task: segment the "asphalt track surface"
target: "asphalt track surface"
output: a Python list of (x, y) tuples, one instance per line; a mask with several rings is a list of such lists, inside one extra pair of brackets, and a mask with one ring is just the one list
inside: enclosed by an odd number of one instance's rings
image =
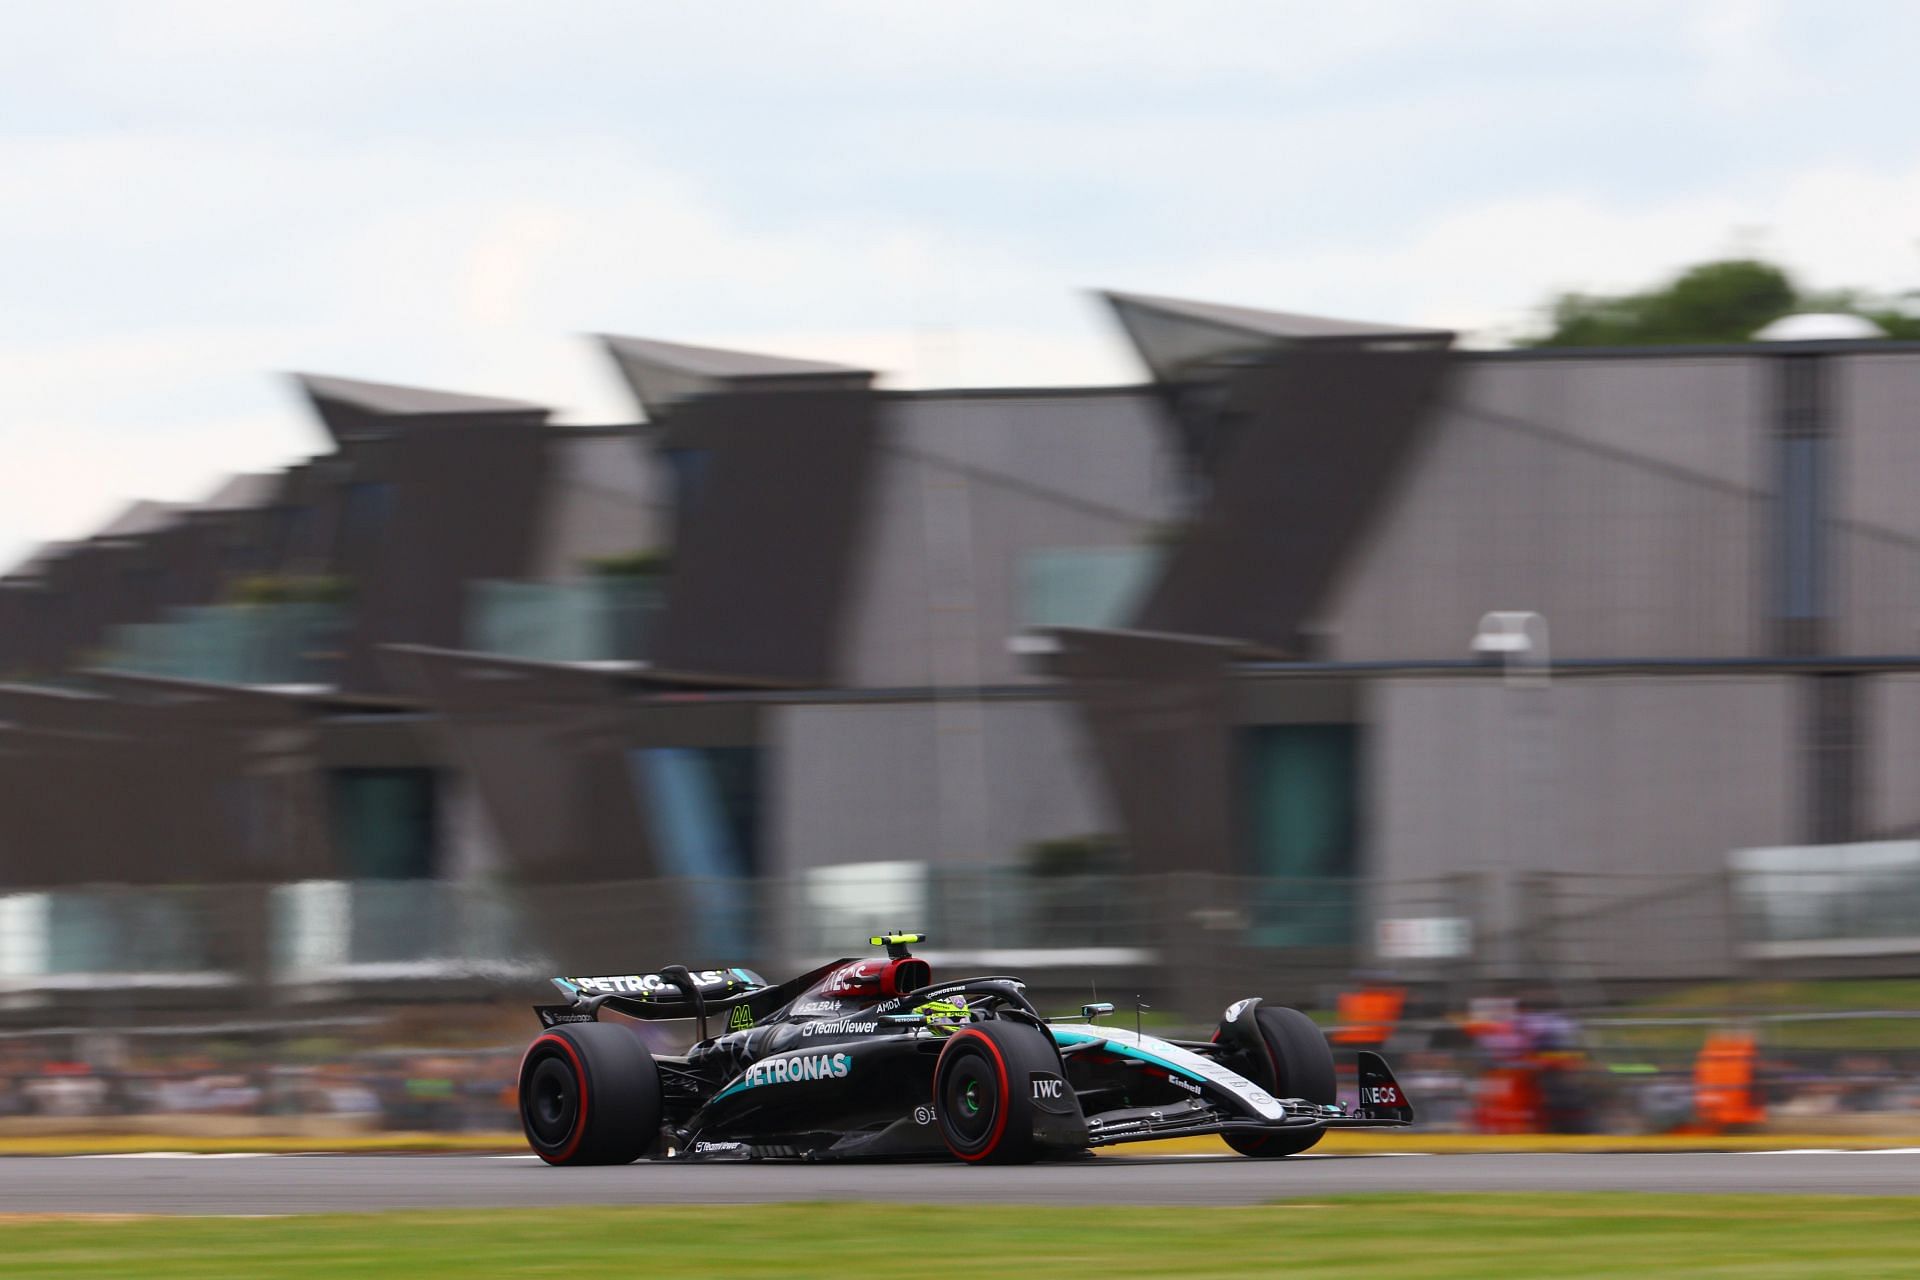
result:
[(0, 1215), (62, 1213), (228, 1215), (507, 1206), (734, 1204), (835, 1200), (952, 1204), (1238, 1205), (1348, 1193), (1631, 1191), (1920, 1195), (1920, 1148), (1896, 1151), (1687, 1154), (1341, 1155), (1263, 1161), (1200, 1157), (1104, 1157), (1063, 1165), (1003, 1168), (927, 1165), (642, 1164), (612, 1168), (554, 1169), (528, 1157), (446, 1156), (144, 1156), (0, 1158)]

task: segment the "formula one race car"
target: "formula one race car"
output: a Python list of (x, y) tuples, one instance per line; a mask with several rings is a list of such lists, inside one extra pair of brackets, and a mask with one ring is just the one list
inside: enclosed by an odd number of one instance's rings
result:
[[(1071, 1021), (1041, 1016), (1015, 977), (984, 977), (934, 984), (929, 964), (908, 951), (923, 935), (898, 933), (870, 939), (888, 958), (838, 960), (776, 987), (740, 968), (694, 972), (678, 965), (645, 975), (554, 978), (569, 1003), (535, 1007), (544, 1027), (521, 1061), (517, 1096), (527, 1140), (542, 1160), (558, 1165), (626, 1163), (645, 1156), (708, 1160), (952, 1157), (975, 1163), (1017, 1163), (1078, 1154), (1113, 1143), (1215, 1134), (1243, 1156), (1276, 1157), (1304, 1152), (1331, 1128), (1407, 1126), (1414, 1111), (1380, 1055), (1358, 1053), (1358, 1109), (1337, 1102), (1335, 1063), (1324, 1035), (1304, 1014), (1249, 998), (1229, 1006), (1211, 1041), (1176, 1041), (1096, 1024), (1113, 1006), (1088, 1004)], [(699, 1040), (682, 1056), (654, 1055), (631, 1023), (599, 1022), (602, 1008), (644, 1020), (691, 1018), (699, 1024)], [(708, 1035), (713, 1018), (724, 1018), (725, 1033)]]

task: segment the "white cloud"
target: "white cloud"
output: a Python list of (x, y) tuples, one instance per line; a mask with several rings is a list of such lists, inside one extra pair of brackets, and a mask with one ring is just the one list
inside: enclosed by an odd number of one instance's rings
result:
[(11, 304), (0, 310), (0, 564), (34, 540), (80, 533), (128, 497), (194, 498), (224, 472), (290, 461), (321, 439), (275, 371), (294, 367), (537, 399), (580, 421), (626, 417), (632, 406), (583, 331), (627, 332), (869, 364), (900, 385), (1080, 382), (1139, 376), (1124, 343), (1081, 291), (1103, 285), (1504, 333), (1556, 288), (1632, 288), (1751, 236), (1817, 286), (1916, 284), (1920, 156), (1904, 125), (1902, 56), (1920, 20), (1899, 6), (1857, 6), (1843, 25), (1801, 6), (1723, 2), (1282, 5), (1232, 0), (1198, 9), (1108, 0), (920, 6), (878, 0), (725, 6), (518, 5), (427, 0), (406, 4), (77, 2), (44, 8), (0, 49), (0, 270)]
[(1807, 68), (1796, 61), (1786, 25), (1786, 8), (1779, 0), (1711, 0), (1685, 13), (1682, 26), (1701, 64), (1700, 94), (1703, 100), (1720, 108), (1739, 111), (1770, 103), (1792, 102), (1819, 91), (1821, 86)]
[[(1054, 334), (1002, 330), (915, 339), (912, 313), (923, 304), (929, 324), (965, 298), (1017, 292), (1021, 263), (919, 228), (832, 225), (756, 231), (613, 139), (583, 139), (522, 154), (445, 153), (423, 142), (282, 151), (253, 141), (168, 138), (0, 141), (0, 166), (18, 177), (21, 196), (0, 209), (0, 239), (51, 241), (65, 229), (91, 242), (89, 252), (43, 282), (48, 304), (35, 326), (0, 346), (0, 432), (11, 475), (33, 481), (0, 509), (0, 561), (13, 561), (31, 541), (82, 536), (128, 497), (193, 498), (223, 472), (286, 464), (321, 441), (275, 372), (296, 368), (533, 398), (574, 420), (620, 421), (635, 412), (583, 331), (639, 332), (871, 363), (899, 383), (937, 364), (936, 380), (981, 381), (986, 367), (1045, 380), (1085, 373), (1088, 362)], [(799, 326), (809, 315), (846, 320), (876, 314), (903, 319), (893, 334)], [(210, 311), (221, 322), (190, 326), (179, 315)], [(982, 363), (954, 354), (986, 347), (995, 353)]]
[(1839, 168), (1796, 173), (1776, 184), (1629, 206), (1566, 193), (1500, 201), (1438, 218), (1393, 244), (1329, 244), (1293, 253), (1197, 262), (1160, 283), (1173, 292), (1391, 321), (1440, 324), (1512, 336), (1551, 291), (1617, 292), (1640, 288), (1702, 260), (1752, 247), (1742, 242), (1758, 236), (1761, 252), (1792, 270), (1806, 287), (1823, 288), (1875, 283), (1892, 288), (1920, 285), (1920, 162), (1901, 172), (1881, 173)]
[[(1500, 201), (1426, 220), (1392, 244), (1326, 239), (1267, 254), (1194, 252), (1153, 272), (1088, 282), (1080, 265), (1026, 259), (991, 241), (928, 228), (828, 225), (763, 231), (743, 226), (675, 177), (632, 164), (612, 180), (489, 203), (484, 165), (395, 153), (373, 165), (434, 196), (366, 219), (336, 218), (277, 277), (299, 300), (262, 323), (168, 328), (164, 307), (134, 325), (86, 338), (16, 341), (0, 351), (4, 432), (14, 475), (34, 475), (31, 496), (9, 503), (0, 530), (10, 560), (29, 539), (78, 536), (127, 497), (192, 498), (222, 472), (285, 463), (319, 441), (294, 401), (266, 372), (297, 367), (539, 399), (575, 420), (620, 420), (632, 407), (582, 332), (634, 332), (872, 365), (898, 386), (1092, 382), (1138, 376), (1122, 342), (1080, 290), (1087, 282), (1509, 335), (1551, 288), (1624, 289), (1730, 248), (1734, 228), (1764, 227), (1766, 249), (1818, 286), (1874, 281), (1907, 286), (1920, 277), (1920, 165), (1899, 174), (1836, 168), (1797, 174), (1779, 185), (1626, 206), (1568, 193)], [(364, 155), (305, 155), (298, 163), (214, 148), (193, 161), (202, 171), (244, 165), (274, 189), (273, 205), (294, 205), (368, 169)], [(180, 205), (150, 201), (154, 222), (248, 240), (252, 210), (235, 210), (223, 225), (217, 203), (196, 192)], [(609, 173), (612, 151), (590, 142), (553, 153), (554, 172)], [(43, 178), (92, 186), (92, 172), (60, 156)], [(95, 224), (110, 249), (118, 222)], [(178, 164), (178, 151), (142, 162)]]

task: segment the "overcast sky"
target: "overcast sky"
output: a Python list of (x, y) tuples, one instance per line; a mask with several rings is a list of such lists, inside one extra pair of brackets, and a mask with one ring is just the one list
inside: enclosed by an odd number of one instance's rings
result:
[(1920, 5), (1866, 0), (1558, 3), (1025, 0), (669, 3), (643, 0), (60, 1), (11, 7), (0, 64), (0, 567), (43, 539), (81, 536), (132, 496), (194, 500), (230, 471), (285, 465), (324, 439), (276, 371), (299, 369), (536, 399), (581, 422), (634, 416), (586, 332), (665, 337), (872, 364), (896, 386), (1104, 381), (1142, 376), (1087, 288), (1112, 287), (1475, 331), (1483, 341), (1517, 331), (1552, 290), (1634, 287), (1700, 258), (1742, 249), (1778, 258), (1818, 286), (1920, 287), (1920, 133), (1912, 122)]

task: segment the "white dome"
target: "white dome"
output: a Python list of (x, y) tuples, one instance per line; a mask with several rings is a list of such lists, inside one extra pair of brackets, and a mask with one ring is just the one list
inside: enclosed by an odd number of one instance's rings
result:
[(1781, 317), (1760, 329), (1752, 335), (1754, 339), (1764, 341), (1810, 341), (1882, 339), (1888, 336), (1881, 328), (1866, 318), (1846, 313), (1801, 313)]

